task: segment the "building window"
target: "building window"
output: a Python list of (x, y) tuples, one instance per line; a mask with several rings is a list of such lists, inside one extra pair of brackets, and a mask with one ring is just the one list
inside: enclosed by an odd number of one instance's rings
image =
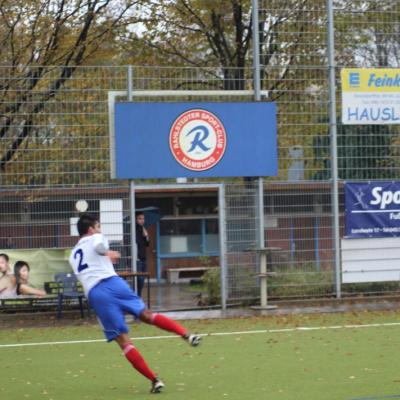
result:
[(160, 220), (160, 250), (162, 254), (177, 253), (201, 253), (201, 220), (191, 220)]
[(205, 221), (204, 219), (205, 227), (205, 249), (204, 249), (206, 253), (219, 252), (219, 230), (218, 219), (206, 219)]
[(217, 253), (219, 249), (218, 228), (218, 219), (195, 219), (173, 220), (160, 220), (160, 255), (181, 254), (196, 255), (207, 255)]
[(180, 197), (176, 199), (179, 215), (201, 215), (218, 214), (218, 200), (216, 196), (198, 197), (195, 196), (191, 197)]
[(165, 216), (168, 215), (174, 215), (174, 199), (171, 197), (152, 197), (146, 198), (136, 197), (135, 203), (137, 209), (148, 207), (156, 207), (160, 209), (161, 214)]

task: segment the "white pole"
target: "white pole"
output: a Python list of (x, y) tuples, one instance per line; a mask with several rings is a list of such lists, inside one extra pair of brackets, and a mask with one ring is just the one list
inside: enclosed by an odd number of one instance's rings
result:
[(253, 80), (255, 100), (260, 102), (261, 98), (261, 94), (260, 71), (260, 64), (259, 41), (259, 20), (258, 15), (259, 11), (258, 4), (258, 0), (252, 0), (252, 16), (253, 24), (252, 22), (253, 28), (253, 67)]
[[(134, 180), (130, 180), (129, 184), (130, 186), (130, 236), (131, 240), (130, 244), (131, 254), (131, 268), (132, 272), (137, 272), (137, 256), (136, 233), (136, 219), (135, 212), (136, 214), (135, 195), (135, 185)], [(127, 97), (128, 101), (132, 101), (133, 97), (133, 90), (132, 79), (133, 75), (132, 71), (132, 67), (133, 66), (129, 65), (127, 71)], [(137, 279), (133, 279), (135, 292), (137, 292)]]
[(340, 239), (339, 216), (339, 203), (338, 176), (337, 133), (336, 110), (336, 96), (335, 73), (334, 40), (334, 23), (333, 0), (327, 0), (328, 24), (328, 58), (329, 80), (329, 121), (330, 143), (331, 162), (332, 186), (333, 235), (333, 242), (335, 275), (336, 297), (341, 299), (340, 255)]
[[(252, 0), (253, 35), (253, 69), (254, 93), (255, 101), (261, 101), (260, 64), (259, 39), (259, 20), (258, 16), (259, 12), (258, 4), (258, 0)], [(264, 188), (263, 177), (258, 177), (258, 202), (258, 245), (259, 249), (263, 249), (265, 245), (264, 222)], [(260, 301), (262, 307), (267, 307), (267, 289), (266, 266), (266, 255), (262, 252), (258, 253), (260, 277)]]
[(226, 254), (227, 250), (226, 243), (226, 220), (225, 197), (225, 187), (223, 183), (219, 186), (218, 195), (219, 224), (219, 232), (220, 254), (220, 263), (221, 301), (222, 309), (226, 311), (227, 303), (227, 288), (226, 265)]

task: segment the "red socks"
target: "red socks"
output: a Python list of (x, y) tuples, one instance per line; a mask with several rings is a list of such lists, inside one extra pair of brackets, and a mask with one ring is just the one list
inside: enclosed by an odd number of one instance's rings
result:
[(153, 314), (152, 319), (152, 324), (164, 330), (169, 331), (175, 333), (180, 336), (184, 336), (187, 334), (187, 330), (175, 321), (161, 314)]
[(139, 352), (132, 344), (127, 344), (123, 350), (126, 357), (135, 369), (150, 380), (153, 381), (156, 379), (156, 375), (148, 366), (143, 358)]
[[(150, 369), (141, 355), (137, 349), (130, 343), (125, 346), (123, 350), (126, 357), (135, 369), (150, 380), (153, 381), (156, 379), (156, 374)], [(152, 324), (162, 329), (175, 333), (180, 336), (184, 336), (187, 334), (187, 330), (173, 320), (161, 314), (152, 314)]]

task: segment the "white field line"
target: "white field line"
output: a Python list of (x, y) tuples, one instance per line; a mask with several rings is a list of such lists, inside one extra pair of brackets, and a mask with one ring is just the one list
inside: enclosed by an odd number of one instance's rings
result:
[[(303, 331), (316, 331), (327, 330), (350, 329), (357, 329), (378, 327), (387, 327), (400, 326), (400, 322), (393, 322), (389, 323), (380, 323), (356, 325), (344, 325), (326, 326), (304, 327), (299, 327), (275, 329), (253, 330), (244, 331), (222, 332), (207, 333), (199, 334), (201, 336), (226, 336), (235, 335), (258, 334), (266, 334), (283, 333)], [(59, 341), (43, 342), (21, 343), (0, 344), (0, 349), (5, 348), (27, 347), (32, 346), (64, 345), (69, 344), (81, 344), (105, 342), (105, 339), (94, 339), (90, 340)], [(166, 339), (179, 338), (179, 336), (173, 335), (164, 335), (160, 336), (138, 337), (130, 338), (134, 341), (145, 340), (153, 340)]]

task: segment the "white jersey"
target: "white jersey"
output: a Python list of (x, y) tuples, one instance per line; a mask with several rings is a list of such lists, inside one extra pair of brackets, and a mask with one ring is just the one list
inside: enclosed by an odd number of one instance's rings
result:
[(109, 242), (100, 232), (92, 235), (81, 238), (72, 250), (71, 254), (69, 258), (69, 262), (75, 274), (83, 286), (86, 296), (88, 296), (90, 290), (102, 280), (117, 275), (109, 258), (103, 254), (109, 249)]

